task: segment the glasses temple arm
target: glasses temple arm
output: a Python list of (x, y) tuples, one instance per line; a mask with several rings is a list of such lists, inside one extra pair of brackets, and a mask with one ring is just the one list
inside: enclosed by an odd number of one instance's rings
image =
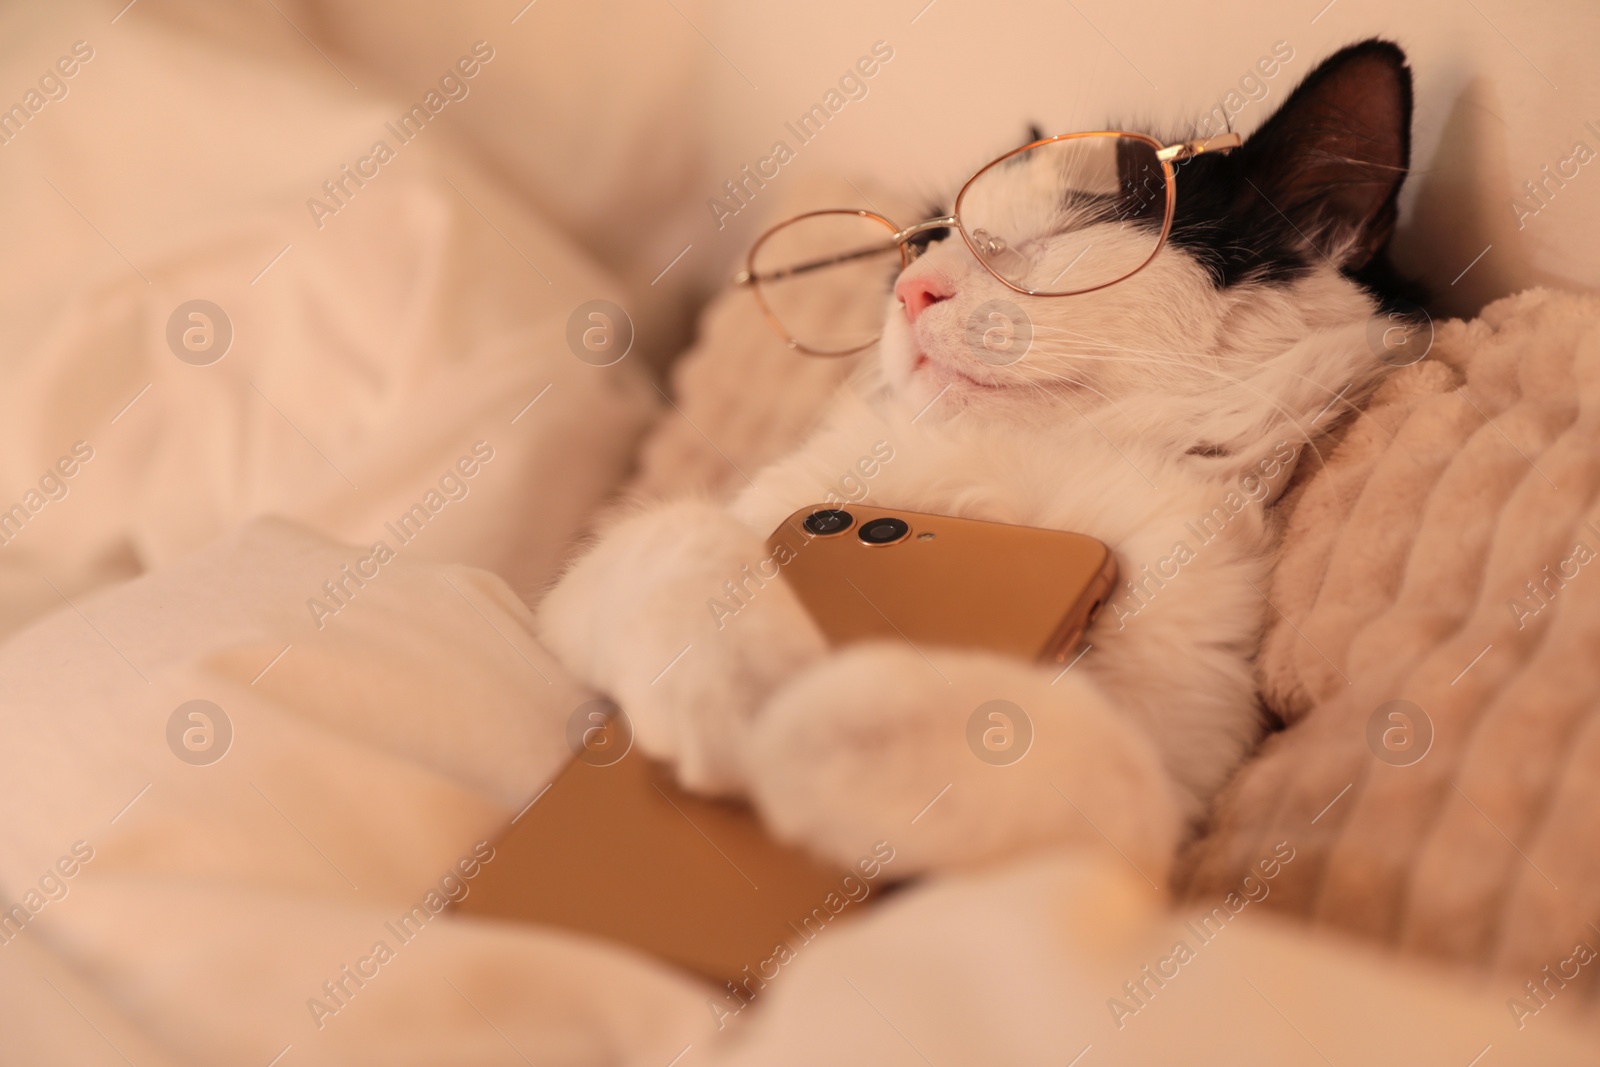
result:
[(1207, 152), (1228, 151), (1240, 147), (1244, 141), (1242, 135), (1232, 132), (1205, 138), (1199, 138), (1163, 147), (1157, 151), (1157, 158), (1163, 161), (1181, 161)]

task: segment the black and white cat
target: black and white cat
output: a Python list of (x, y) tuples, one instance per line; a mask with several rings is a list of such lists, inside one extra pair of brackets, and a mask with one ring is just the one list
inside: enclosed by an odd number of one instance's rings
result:
[[(543, 640), (579, 676), (618, 700), (644, 752), (672, 761), (690, 789), (749, 795), (774, 831), (848, 864), (881, 839), (895, 844), (897, 874), (981, 862), (1053, 842), (1111, 843), (1154, 882), (1167, 872), (1176, 843), (1263, 733), (1251, 669), (1265, 621), (1276, 534), (1268, 510), (1299, 457), (1388, 369), (1369, 340), (1379, 302), (1358, 279), (1380, 268), (1409, 159), (1412, 79), (1401, 50), (1371, 40), (1334, 54), (1234, 153), (1196, 156), (1179, 167), (1172, 234), (1148, 267), (1114, 286), (1076, 296), (1034, 299), (1005, 289), (957, 239), (934, 242), (894, 282), (873, 385), (842, 390), (817, 433), (725, 507), (692, 500), (651, 506), (614, 524), (546, 597), (538, 614)], [(871, 504), (1089, 533), (1113, 547), (1124, 583), (1087, 636), (1092, 648), (1066, 672), (985, 653), (885, 641), (831, 650), (783, 582), (745, 578), (766, 555), (763, 538), (794, 510), (820, 501), (877, 446)], [(1019, 705), (1033, 726), (1032, 746), (1017, 763), (995, 767), (968, 750), (967, 723), (977, 706), (999, 697)], [(1017, 302), (1032, 321), (1033, 347), (1008, 366), (975, 358), (967, 333), (972, 310), (995, 297)], [(741, 586), (737, 615), (706, 610), (731, 579)]]

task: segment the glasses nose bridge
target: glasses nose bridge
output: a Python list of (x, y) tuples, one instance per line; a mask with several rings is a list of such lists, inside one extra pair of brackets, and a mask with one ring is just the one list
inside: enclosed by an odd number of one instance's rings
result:
[(905, 250), (907, 266), (918, 259), (927, 249), (927, 244), (912, 243), (914, 238), (921, 234), (938, 229), (954, 228), (958, 225), (956, 217), (952, 215), (945, 215), (924, 220), (896, 232), (891, 239)]
[(951, 228), (957, 226), (957, 218), (953, 215), (946, 215), (928, 219), (898, 231), (893, 236), (892, 240), (897, 243), (904, 244), (914, 237), (922, 233), (941, 228)]
[(911, 237), (933, 229), (953, 227), (957, 225), (957, 218), (953, 215), (946, 215), (928, 219), (898, 231), (893, 238), (896, 242), (902, 243)]

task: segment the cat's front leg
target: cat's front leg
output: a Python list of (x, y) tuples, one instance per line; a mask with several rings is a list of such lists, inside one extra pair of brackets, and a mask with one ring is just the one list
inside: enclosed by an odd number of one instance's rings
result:
[(896, 851), (895, 873), (903, 875), (988, 862), (1043, 845), (1076, 842), (1117, 852), (1156, 885), (1163, 886), (1182, 823), (1179, 806), (1151, 739), (1117, 712), (1084, 671), (1050, 669), (990, 654), (881, 642), (847, 648), (793, 679), (762, 710), (750, 738), (749, 788), (760, 813), (777, 834), (840, 863), (852, 864), (886, 840)]
[(575, 563), (539, 605), (538, 620), (542, 640), (578, 677), (615, 699), (632, 721), (636, 743), (649, 755), (674, 762), (683, 785), (706, 792), (741, 792), (745, 739), (750, 718), (778, 685), (825, 654), (825, 641), (792, 592), (776, 579), (776, 565), (761, 538), (720, 508), (706, 502), (682, 501), (648, 508), (617, 523)]

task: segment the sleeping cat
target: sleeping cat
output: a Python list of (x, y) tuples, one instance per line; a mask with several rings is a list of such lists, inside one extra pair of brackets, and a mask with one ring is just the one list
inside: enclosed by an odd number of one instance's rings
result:
[[(1412, 81), (1401, 50), (1371, 40), (1332, 55), (1232, 154), (1195, 156), (1178, 166), (1173, 231), (1147, 267), (1112, 286), (1067, 297), (1032, 297), (1011, 291), (984, 270), (958, 236), (934, 241), (895, 278), (873, 374), (838, 393), (815, 435), (725, 506), (691, 500), (652, 505), (615, 523), (544, 599), (538, 615), (543, 640), (578, 676), (617, 699), (645, 753), (671, 761), (687, 788), (749, 796), (774, 832), (848, 864), (885, 839), (895, 845), (897, 874), (976, 863), (1056, 842), (1107, 843), (1154, 883), (1165, 876), (1177, 843), (1264, 732), (1251, 669), (1266, 618), (1276, 537), (1270, 507), (1300, 456), (1375, 385), (1387, 367), (1368, 339), (1380, 303), (1359, 280), (1380, 269), (1409, 155)], [(1065, 670), (970, 650), (916, 647), (901, 639), (830, 648), (789, 589), (750, 570), (767, 557), (763, 538), (794, 510), (823, 501), (864, 456), (875, 456), (870, 504), (1086, 533), (1112, 546), (1123, 579), (1086, 638), (1090, 649)], [(1007, 767), (980, 760), (967, 746), (967, 722), (978, 706), (999, 697), (1018, 705), (1033, 727), (1031, 748)], [(1012, 364), (976, 359), (968, 334), (972, 311), (997, 297), (1018, 304), (1032, 322), (1033, 346)], [(734, 583), (738, 612), (707, 611)]]

